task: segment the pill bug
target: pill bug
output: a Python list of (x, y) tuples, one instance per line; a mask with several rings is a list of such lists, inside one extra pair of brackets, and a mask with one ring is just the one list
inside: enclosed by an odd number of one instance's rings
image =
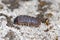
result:
[(13, 24), (20, 25), (29, 26), (33, 27), (31, 26), (39, 27), (40, 23), (41, 25), (41, 20), (35, 17), (27, 16), (28, 15), (23, 15), (17, 16), (14, 20), (14, 22), (12, 22), (11, 17), (12, 19), (11, 15), (10, 17), (2, 13), (0, 13), (0, 16), (5, 16), (7, 20), (7, 24), (6, 25), (10, 27), (15, 27), (13, 28), (21, 29)]
[(14, 24), (23, 25), (29, 26), (33, 26), (38, 27), (40, 24), (40, 20), (34, 17), (29, 16), (25, 15), (19, 15), (21, 16), (17, 16), (14, 20)]

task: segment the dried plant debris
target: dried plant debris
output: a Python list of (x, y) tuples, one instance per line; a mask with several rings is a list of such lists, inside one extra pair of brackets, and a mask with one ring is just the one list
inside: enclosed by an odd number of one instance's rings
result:
[(52, 17), (54, 15), (52, 13), (48, 13), (44, 15), (47, 17)]
[(47, 24), (47, 27), (50, 23), (48, 19), (45, 21), (46, 26)]
[(19, 8), (20, 4), (19, 6), (19, 0), (2, 0), (2, 3), (6, 4), (10, 4), (11, 5), (7, 7), (12, 10), (18, 8)]
[(57, 35), (55, 40), (58, 40), (58, 36)]
[(9, 31), (5, 36), (6, 37), (2, 37), (6, 40), (8, 38), (10, 40), (14, 40), (14, 39), (16, 36), (14, 32), (13, 31)]
[(48, 4), (48, 3), (44, 1), (40, 1), (39, 5), (42, 7)]
[(42, 7), (46, 5), (51, 5), (51, 2), (41, 1), (40, 2), (40, 6)]
[[(46, 12), (48, 8), (50, 7), (50, 5), (52, 4), (51, 2), (46, 2), (46, 1), (38, 1), (40, 3), (38, 4), (38, 11)], [(45, 5), (46, 7), (44, 7)], [(44, 7), (44, 8), (43, 7)]]
[(53, 26), (50, 26), (50, 27), (43, 31), (46, 32), (47, 32), (53, 28)]

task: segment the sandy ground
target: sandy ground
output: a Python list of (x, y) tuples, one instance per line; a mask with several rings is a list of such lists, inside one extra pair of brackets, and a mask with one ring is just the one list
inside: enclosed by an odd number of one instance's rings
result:
[[(0, 16), (0, 40), (60, 40), (60, 34), (59, 34), (60, 33), (60, 0), (43, 0), (43, 1), (51, 2), (53, 4), (50, 6), (51, 7), (51, 9), (49, 9), (45, 13), (52, 13), (53, 14), (53, 16), (49, 18), (49, 21), (50, 21), (50, 25), (48, 25), (48, 26), (45, 24), (44, 23), (41, 23), (39, 27), (36, 28), (36, 27), (30, 27), (30, 26), (22, 26), (22, 25), (18, 25), (18, 26), (20, 28), (19, 30), (13, 27), (10, 27), (6, 25), (7, 24), (7, 20), (5, 16)], [(16, 9), (14, 9), (14, 11), (12, 11), (11, 10), (7, 8), (7, 6), (4, 3), (1, 2), (2, 0), (0, 0), (0, 4), (2, 4), (4, 8), (3, 9), (0, 9), (0, 13), (2, 13), (8, 15), (8, 16), (12, 16), (13, 18), (12, 18), (12, 22), (16, 16), (17, 17), (18, 15), (28, 15), (33, 17), (36, 17), (37, 14), (39, 14), (39, 11), (36, 11), (38, 8), (37, 6), (38, 6), (38, 0), (27, 1), (27, 2), (20, 2), (21, 6), (19, 8)], [(46, 30), (47, 28), (52, 27), (52, 29), (49, 29), (49, 31), (48, 32), (43, 31)], [(9, 33), (11, 33), (9, 34)], [(12, 36), (11, 35), (12, 35)], [(11, 36), (11, 37), (10, 37)]]

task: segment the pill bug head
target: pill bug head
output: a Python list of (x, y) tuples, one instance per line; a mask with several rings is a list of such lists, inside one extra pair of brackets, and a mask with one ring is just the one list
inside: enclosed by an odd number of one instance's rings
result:
[(17, 16), (14, 20), (14, 24), (17, 24), (18, 22), (18, 18)]

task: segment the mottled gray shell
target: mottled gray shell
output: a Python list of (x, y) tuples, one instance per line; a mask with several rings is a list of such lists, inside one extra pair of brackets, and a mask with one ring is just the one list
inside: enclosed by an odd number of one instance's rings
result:
[(33, 26), (38, 27), (40, 24), (39, 18), (38, 20), (37, 18), (25, 15), (21, 15), (19, 16), (14, 19), (14, 24), (23, 25), (29, 26)]

